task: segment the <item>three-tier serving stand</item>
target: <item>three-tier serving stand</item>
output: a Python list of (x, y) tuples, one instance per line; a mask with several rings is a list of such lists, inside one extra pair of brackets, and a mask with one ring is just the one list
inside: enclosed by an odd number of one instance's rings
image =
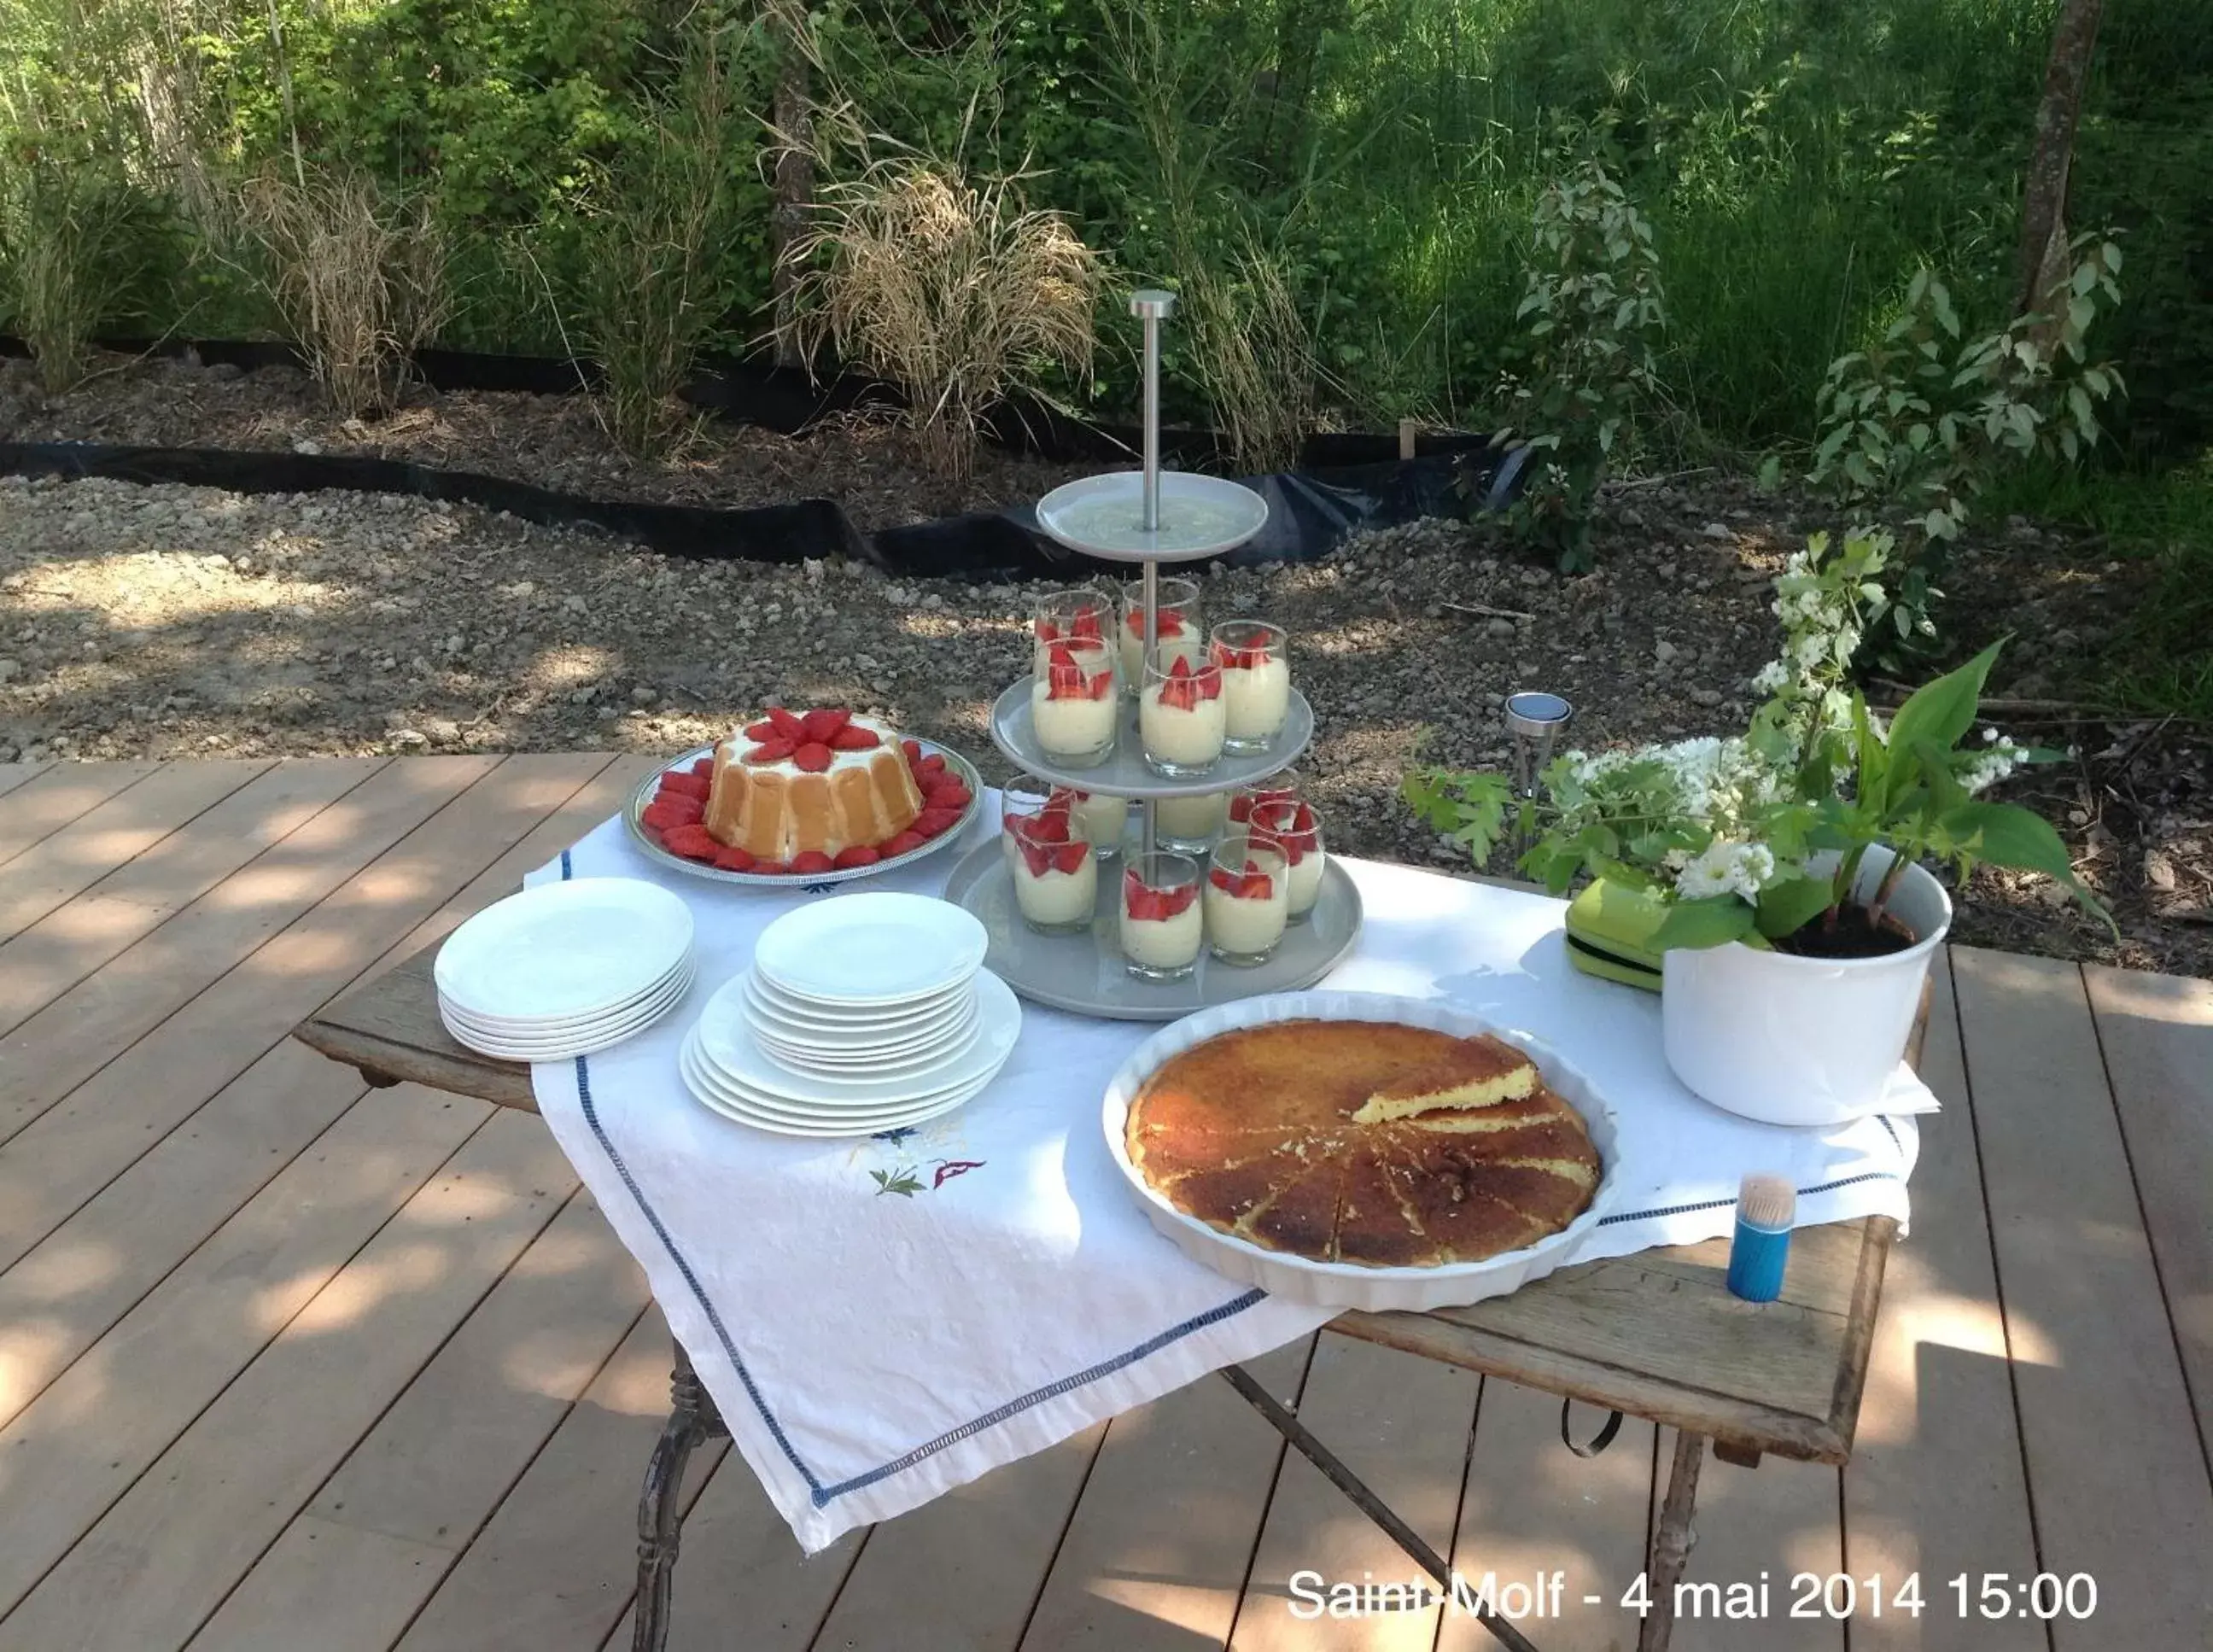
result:
[[(950, 876), (946, 896), (980, 918), (991, 937), (987, 965), (1025, 998), (1077, 1013), (1118, 1019), (1169, 1021), (1221, 1003), (1313, 985), (1352, 950), (1362, 924), (1362, 903), (1353, 882), (1333, 859), (1326, 860), (1320, 893), (1307, 921), (1291, 925), (1270, 960), (1253, 967), (1224, 966), (1204, 952), (1192, 976), (1170, 984), (1141, 980), (1127, 973), (1119, 942), (1122, 860), (1103, 863), (1094, 923), (1087, 934), (1040, 936), (1022, 923), (1007, 857), (996, 838), (969, 852)], [(1161, 468), (1159, 405), (1160, 328), (1175, 304), (1173, 293), (1142, 290), (1130, 302), (1143, 328), (1143, 468), (1113, 472), (1070, 483), (1047, 495), (1035, 509), (1040, 531), (1069, 549), (1109, 563), (1141, 564), (1145, 639), (1158, 637), (1159, 566), (1222, 554), (1247, 543), (1265, 525), (1269, 508), (1262, 496), (1234, 481)], [(1039, 747), (1030, 717), (1032, 679), (1026, 675), (1000, 696), (991, 715), (993, 740), (1009, 759), (1041, 781), (1091, 794), (1128, 798), (1137, 804), (1138, 847), (1149, 852), (1160, 839), (1155, 806), (1161, 800), (1245, 790), (1290, 766), (1314, 737), (1314, 716), (1304, 696), (1294, 686), (1284, 728), (1270, 751), (1249, 755), (1226, 753), (1204, 777), (1167, 780), (1143, 762), (1135, 698), (1125, 698), (1113, 757), (1093, 769), (1064, 769)]]

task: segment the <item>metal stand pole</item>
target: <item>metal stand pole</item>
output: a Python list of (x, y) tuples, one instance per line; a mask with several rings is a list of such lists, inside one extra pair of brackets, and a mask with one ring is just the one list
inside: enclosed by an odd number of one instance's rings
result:
[[(1131, 312), (1141, 319), (1143, 329), (1143, 459), (1142, 527), (1147, 534), (1157, 534), (1160, 525), (1160, 326), (1174, 312), (1175, 295), (1161, 290), (1142, 290), (1131, 294)], [(1158, 641), (1158, 561), (1149, 557), (1143, 561), (1142, 576), (1144, 647), (1141, 652), (1140, 674)], [(1142, 799), (1143, 851), (1149, 856), (1156, 850), (1157, 836), (1154, 799)]]
[(1637, 1652), (1668, 1652), (1674, 1619), (1674, 1594), (1697, 1538), (1691, 1521), (1706, 1440), (1701, 1436), (1679, 1430), (1667, 1490), (1647, 1568), (1651, 1606), (1640, 1631)]

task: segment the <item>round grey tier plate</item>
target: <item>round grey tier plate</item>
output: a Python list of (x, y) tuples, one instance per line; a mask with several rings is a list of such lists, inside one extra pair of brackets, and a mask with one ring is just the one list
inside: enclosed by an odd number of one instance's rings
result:
[(996, 743), (1009, 759), (1038, 777), (1089, 793), (1130, 798), (1193, 796), (1236, 789), (1290, 766), (1312, 739), (1315, 722), (1310, 704), (1295, 687), (1291, 690), (1285, 725), (1271, 752), (1247, 755), (1225, 753), (1210, 773), (1195, 778), (1171, 779), (1157, 775), (1143, 763), (1136, 702), (1125, 699), (1115, 753), (1106, 761), (1090, 769), (1064, 769), (1048, 759), (1036, 742), (1031, 712), (1032, 677), (1026, 675), (1001, 694), (992, 708), (991, 731)]
[(860, 880), (902, 868), (934, 853), (967, 832), (982, 806), (985, 784), (972, 762), (949, 747), (928, 740), (917, 740), (925, 755), (933, 753), (944, 756), (948, 771), (954, 773), (968, 788), (972, 800), (958, 820), (946, 831), (905, 854), (866, 866), (808, 875), (739, 873), (674, 855), (658, 844), (640, 819), (664, 774), (714, 753), (712, 743), (684, 753), (642, 780), (625, 807), (623, 820), (634, 847), (656, 863), (687, 875), (724, 883), (753, 887), (794, 889)]
[(1172, 1021), (1199, 1009), (1265, 994), (1295, 991), (1314, 984), (1348, 955), (1356, 944), (1363, 917), (1357, 887), (1333, 859), (1326, 864), (1318, 900), (1308, 922), (1289, 927), (1276, 954), (1264, 965), (1246, 969), (1221, 964), (1203, 951), (1193, 975), (1180, 982), (1153, 984), (1128, 975), (1119, 947), (1119, 866), (1102, 876), (1100, 908), (1089, 934), (1039, 936), (1022, 924), (1003, 848), (995, 837), (967, 854), (952, 873), (945, 895), (983, 922), (988, 935), (987, 966), (1024, 998), (1094, 1018)]
[(1167, 471), (1159, 473), (1161, 528), (1149, 534), (1142, 527), (1143, 472), (1121, 470), (1083, 479), (1055, 488), (1035, 505), (1039, 529), (1058, 542), (1080, 552), (1105, 560), (1133, 563), (1191, 560), (1228, 552), (1247, 541), (1265, 525), (1270, 509), (1262, 496), (1240, 484), (1197, 473)]

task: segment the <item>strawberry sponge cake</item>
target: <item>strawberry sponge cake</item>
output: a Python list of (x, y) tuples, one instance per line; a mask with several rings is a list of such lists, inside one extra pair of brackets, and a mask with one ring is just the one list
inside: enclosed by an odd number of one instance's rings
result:
[(863, 866), (912, 850), (957, 823), (972, 799), (969, 789), (937, 753), (928, 753), (880, 721), (830, 707), (802, 712), (774, 707), (717, 744), (711, 756), (665, 774), (641, 822), (669, 852), (731, 871), (808, 875)]

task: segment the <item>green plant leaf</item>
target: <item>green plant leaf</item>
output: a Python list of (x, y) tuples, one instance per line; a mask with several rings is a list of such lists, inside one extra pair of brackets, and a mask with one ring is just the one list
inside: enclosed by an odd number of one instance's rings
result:
[(1762, 891), (1755, 915), (1758, 931), (1771, 939), (1779, 939), (1795, 933), (1830, 907), (1832, 890), (1827, 879), (1800, 876), (1776, 882)]
[(2042, 872), (2063, 884), (2085, 908), (2101, 918), (2118, 937), (2119, 930), (2109, 911), (2076, 877), (2065, 844), (2049, 821), (2033, 811), (2015, 804), (1975, 801), (1948, 812), (1938, 823), (1953, 838), (1961, 854), (1968, 858), (2008, 868)]
[(2003, 646), (2003, 642), (1992, 644), (1966, 664), (1921, 686), (1901, 707), (1892, 724), (1889, 741), (1893, 750), (1913, 750), (1924, 741), (1948, 753), (1972, 728), (1984, 681)]
[(1651, 948), (1658, 952), (1674, 948), (1704, 949), (1739, 940), (1754, 930), (1755, 909), (1733, 894), (1673, 902), (1650, 942)]

